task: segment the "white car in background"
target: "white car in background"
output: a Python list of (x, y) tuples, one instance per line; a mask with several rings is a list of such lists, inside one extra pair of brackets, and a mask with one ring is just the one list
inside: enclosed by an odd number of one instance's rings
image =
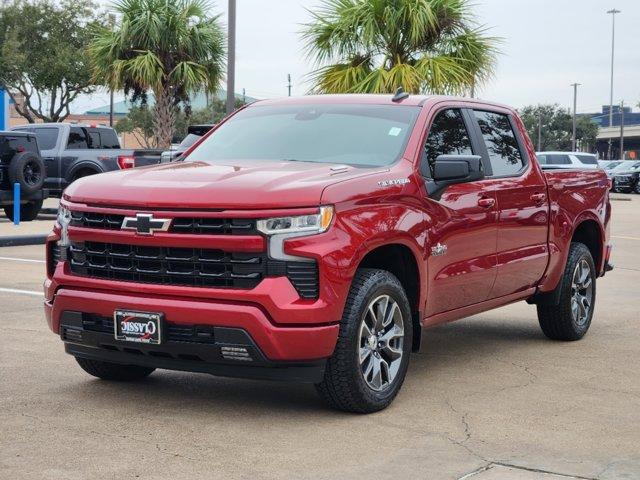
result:
[(550, 151), (548, 152), (537, 152), (536, 157), (543, 168), (570, 168), (593, 169), (600, 168), (596, 155), (587, 153), (577, 152), (568, 152)]

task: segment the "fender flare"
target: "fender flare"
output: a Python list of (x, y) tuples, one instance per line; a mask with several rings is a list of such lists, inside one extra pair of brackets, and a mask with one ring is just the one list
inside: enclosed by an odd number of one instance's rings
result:
[(66, 179), (68, 183), (72, 182), (77, 172), (85, 168), (87, 168), (95, 171), (95, 173), (104, 173), (104, 169), (100, 165), (100, 164), (92, 160), (79, 160), (72, 165)]

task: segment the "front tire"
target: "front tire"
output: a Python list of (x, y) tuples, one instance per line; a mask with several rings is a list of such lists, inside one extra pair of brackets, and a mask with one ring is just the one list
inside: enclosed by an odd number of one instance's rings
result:
[(332, 357), (328, 360), (323, 381), (315, 386), (319, 394), (331, 407), (348, 412), (369, 413), (384, 409), (393, 401), (402, 386), (409, 362), (413, 334), (411, 310), (405, 291), (396, 277), (387, 271), (374, 269), (359, 269), (353, 281), (341, 322), (338, 340)]
[(573, 341), (581, 339), (587, 332), (590, 326), (594, 311), (596, 295), (596, 269), (593, 259), (589, 250), (584, 244), (575, 242), (570, 245), (570, 251), (560, 287), (560, 297), (558, 305), (538, 305), (537, 309), (539, 322), (543, 333), (550, 339), (566, 341)]
[(106, 362), (78, 357), (74, 357), (83, 370), (91, 375), (105, 380), (118, 381), (128, 381), (139, 380), (148, 376), (155, 370), (154, 368), (131, 365), (125, 365)]

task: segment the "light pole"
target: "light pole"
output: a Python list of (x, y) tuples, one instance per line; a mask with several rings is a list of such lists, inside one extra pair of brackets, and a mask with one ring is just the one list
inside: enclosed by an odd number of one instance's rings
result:
[(614, 89), (613, 85), (614, 79), (614, 63), (615, 41), (615, 16), (617, 13), (621, 13), (621, 11), (614, 8), (606, 12), (612, 15), (612, 31), (611, 54), (611, 65), (610, 88), (610, 100), (609, 123), (609, 127), (613, 126), (613, 93)]
[(236, 22), (236, 0), (229, 0), (228, 5), (228, 34), (227, 69), (227, 85), (226, 108), (226, 113), (231, 114), (235, 108), (235, 44)]
[(577, 110), (577, 87), (582, 84), (576, 83), (571, 84), (574, 90), (573, 101), (573, 107), (572, 130), (572, 151), (575, 152), (576, 150), (576, 133), (577, 113), (576, 108)]
[[(612, 27), (611, 60), (610, 94), (609, 127), (613, 127), (613, 97), (614, 65), (615, 39), (615, 16), (617, 13), (621, 13), (621, 11), (614, 8), (606, 12), (612, 15)], [(612, 141), (613, 140), (609, 139), (608, 146), (608, 159), (611, 159), (612, 151)]]

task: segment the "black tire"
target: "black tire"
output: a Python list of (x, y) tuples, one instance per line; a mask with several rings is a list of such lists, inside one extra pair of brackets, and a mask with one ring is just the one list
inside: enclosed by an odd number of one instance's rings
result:
[[(39, 213), (42, 208), (43, 200), (35, 200), (37, 201), (32, 201), (25, 204), (21, 204), (20, 209), (20, 221), (32, 221), (36, 219)], [(7, 205), (3, 207), (6, 216), (12, 221), (14, 220), (14, 205)]]
[[(369, 413), (384, 409), (393, 401), (402, 386), (408, 367), (413, 334), (411, 310), (405, 291), (396, 277), (387, 271), (374, 269), (359, 269), (353, 281), (347, 300), (340, 326), (338, 340), (332, 357), (328, 360), (323, 381), (316, 385), (317, 392), (331, 407), (348, 412)], [(402, 339), (402, 345), (397, 350), (402, 352), (395, 375), (382, 390), (377, 391), (368, 384), (359, 359), (359, 353), (363, 347), (361, 343), (361, 326), (365, 319), (370, 303), (382, 297), (387, 297), (395, 302), (400, 313), (404, 332), (396, 336), (397, 340)], [(375, 357), (379, 359), (387, 354), (381, 348)], [(367, 361), (372, 362), (374, 353), (370, 353)], [(390, 380), (389, 367), (386, 368), (387, 380)], [(375, 339), (383, 340), (379, 331), (378, 336), (374, 335)]]
[(13, 156), (9, 166), (8, 173), (10, 184), (19, 183), (22, 194), (32, 194), (38, 191), (43, 187), (46, 175), (44, 162), (39, 156), (31, 152), (20, 152)]
[(79, 357), (75, 357), (77, 362), (83, 370), (91, 375), (105, 380), (118, 381), (130, 381), (142, 379), (148, 376), (155, 370), (154, 368), (131, 365), (125, 365), (87, 359)]
[[(595, 306), (596, 294), (596, 268), (590, 251), (584, 244), (575, 242), (571, 244), (567, 262), (560, 286), (560, 299), (558, 305), (538, 305), (537, 309), (539, 322), (543, 333), (549, 338), (554, 340), (573, 341), (581, 339), (587, 332), (590, 326)], [(572, 308), (574, 304), (574, 295), (577, 291), (580, 299), (582, 291), (587, 297), (587, 289), (575, 288), (574, 280), (578, 265), (587, 265), (589, 269), (588, 276), (591, 286), (589, 307), (584, 318), (576, 318), (576, 313), (578, 317), (582, 317), (582, 309), (578, 308), (575, 313)], [(580, 300), (574, 305), (580, 305)]]
[(633, 190), (636, 194), (640, 194), (640, 178), (639, 178), (635, 185), (634, 189)]

